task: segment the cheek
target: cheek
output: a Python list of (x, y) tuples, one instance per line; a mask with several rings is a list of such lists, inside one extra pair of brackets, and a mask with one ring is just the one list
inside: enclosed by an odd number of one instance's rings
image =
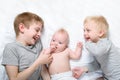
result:
[(88, 35), (92, 35), (91, 36), (95, 34), (95, 32), (89, 32)]
[(61, 49), (63, 49), (67, 48), (67, 45), (63, 45), (62, 47), (61, 45)]
[(95, 37), (95, 35), (93, 34), (89, 34), (90, 39), (91, 38)]
[(87, 37), (88, 35), (89, 34), (84, 34), (84, 37)]
[(54, 45), (53, 44), (53, 42), (50, 42), (50, 46)]
[(83, 35), (85, 36), (87, 34), (84, 33)]

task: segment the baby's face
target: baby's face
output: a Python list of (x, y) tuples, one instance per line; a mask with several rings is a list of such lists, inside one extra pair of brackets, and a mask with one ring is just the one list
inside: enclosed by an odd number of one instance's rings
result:
[(54, 53), (58, 52), (62, 52), (63, 51), (67, 48), (68, 44), (68, 36), (62, 33), (62, 34), (59, 32), (58, 32), (54, 34), (51, 41), (50, 46), (50, 47), (54, 49), (53, 53), (54, 51)]
[(100, 37), (100, 30), (98, 29), (96, 24), (94, 24), (96, 23), (92, 21), (88, 21), (88, 22), (84, 24), (84, 37), (86, 41), (91, 41), (96, 43), (99, 39)]

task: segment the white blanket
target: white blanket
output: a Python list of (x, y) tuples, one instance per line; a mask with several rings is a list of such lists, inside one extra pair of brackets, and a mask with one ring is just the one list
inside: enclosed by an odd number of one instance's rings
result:
[[(118, 0), (112, 1), (114, 0), (109, 0), (109, 2), (105, 0), (82, 0), (3, 0), (1, 1), (0, 2), (0, 39), (0, 63), (1, 63), (4, 46), (8, 43), (14, 41), (15, 37), (13, 26), (13, 22), (16, 15), (24, 11), (28, 11), (33, 12), (37, 14), (42, 17), (45, 22), (45, 32), (42, 37), (42, 40), (44, 48), (48, 47), (50, 45), (48, 45), (50, 41), (51, 37), (55, 30), (62, 27), (66, 29), (69, 33), (70, 37), (70, 43), (69, 47), (73, 49), (74, 49), (77, 42), (80, 41), (84, 42), (83, 35), (83, 21), (86, 16), (93, 15), (102, 15), (106, 17), (110, 26), (110, 38), (116, 46), (120, 48), (120, 35), (119, 37), (120, 31), (119, 32), (120, 23), (119, 25), (120, 17), (120, 11), (117, 10), (120, 10), (120, 1)], [(72, 61), (71, 64), (72, 67), (77, 66), (79, 62), (79, 66), (84, 64), (88, 63), (93, 59), (89, 57), (85, 53), (83, 57), (82, 55), (82, 59), (77, 61)], [(6, 80), (6, 76), (4, 67), (1, 64), (0, 66), (0, 80)], [(90, 78), (86, 79), (89, 80), (89, 79)]]

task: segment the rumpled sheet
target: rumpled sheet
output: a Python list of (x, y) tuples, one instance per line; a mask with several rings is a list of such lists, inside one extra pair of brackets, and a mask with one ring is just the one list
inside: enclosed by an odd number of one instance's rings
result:
[[(84, 42), (83, 33), (83, 21), (86, 16), (93, 15), (101, 15), (105, 16), (108, 21), (110, 28), (110, 38), (116, 46), (120, 48), (120, 35), (119, 37), (120, 31), (119, 32), (120, 23), (119, 25), (120, 18), (119, 14), (120, 14), (120, 5), (119, 6), (120, 2), (119, 0), (112, 1), (114, 0), (108, 0), (110, 1), (104, 0), (81, 0), (1, 0), (0, 3), (0, 63), (1, 63), (2, 60), (3, 50), (6, 44), (15, 40), (15, 36), (13, 26), (13, 22), (16, 15), (22, 12), (28, 11), (33, 12), (37, 14), (41, 17), (42, 17), (45, 23), (45, 31), (41, 38), (43, 43), (43, 47), (46, 48), (47, 48), (50, 41), (52, 35), (56, 30), (60, 28), (64, 28), (69, 32), (70, 38), (70, 43), (69, 47), (74, 50), (75, 47), (77, 42), (80, 41)], [(90, 63), (92, 59), (93, 58), (88, 57), (88, 55), (84, 54), (80, 60), (76, 61), (71, 61), (71, 67), (77, 66), (81, 66), (84, 64)], [(0, 76), (0, 80), (7, 80), (6, 72), (5, 71), (4, 67), (0, 64)], [(86, 80), (90, 80), (89, 76), (87, 76), (83, 79)]]

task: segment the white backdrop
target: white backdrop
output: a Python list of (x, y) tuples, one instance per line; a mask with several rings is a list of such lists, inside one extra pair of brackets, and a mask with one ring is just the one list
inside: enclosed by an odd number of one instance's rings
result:
[[(48, 46), (51, 37), (54, 31), (62, 27), (68, 30), (68, 31), (70, 35), (70, 48), (74, 49), (75, 45), (77, 42), (78, 41), (84, 41), (83, 38), (83, 21), (86, 16), (93, 15), (103, 15), (107, 20), (110, 26), (110, 38), (116, 46), (120, 48), (120, 33), (119, 29), (120, 25), (119, 23), (120, 19), (120, 1), (118, 0), (0, 0), (0, 62), (1, 64), (2, 57), (2, 52), (6, 43), (14, 41), (15, 37), (13, 26), (13, 22), (16, 15), (22, 12), (27, 11), (33, 12), (37, 14), (41, 17), (42, 17), (45, 22), (45, 32), (42, 38), (44, 48), (48, 47), (49, 45)], [(5, 80), (5, 76), (4, 67), (1, 65), (0, 66), (0, 80)]]

